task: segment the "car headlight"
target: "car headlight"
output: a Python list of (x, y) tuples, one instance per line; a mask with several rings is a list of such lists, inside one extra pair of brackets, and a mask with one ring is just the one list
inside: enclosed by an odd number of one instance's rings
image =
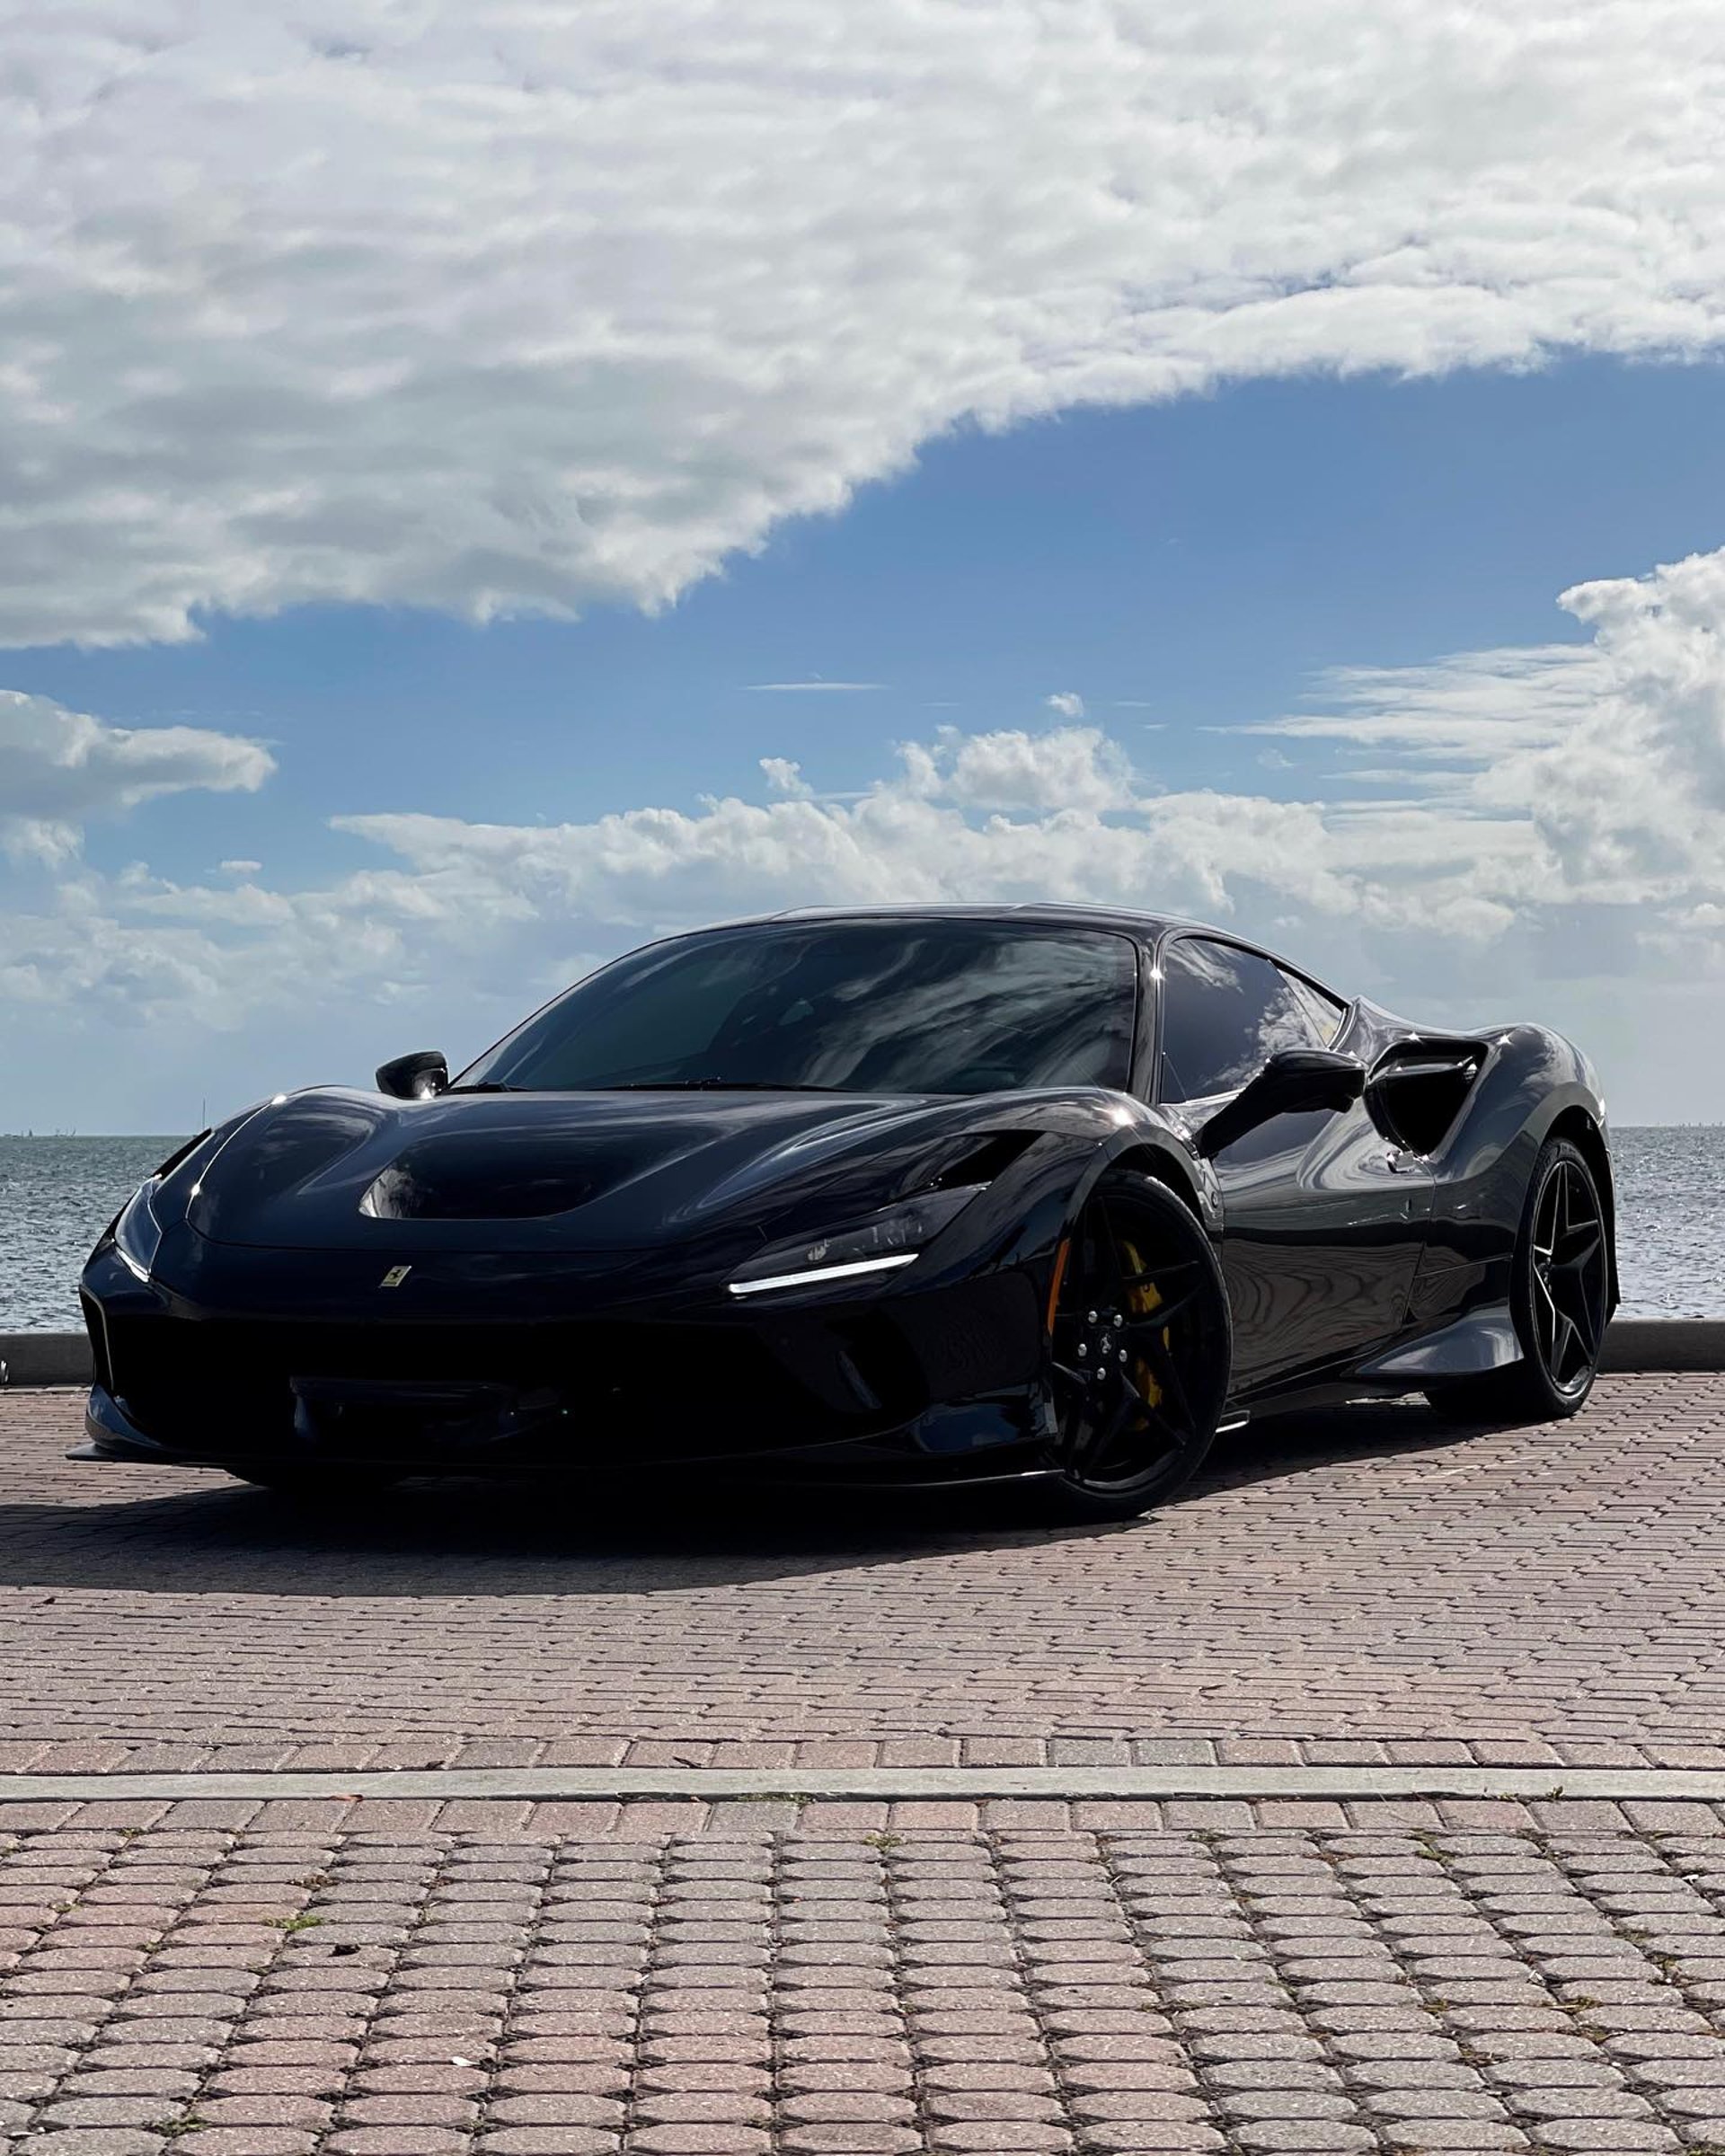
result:
[(729, 1281), (729, 1293), (742, 1297), (892, 1272), (913, 1263), (924, 1249), (986, 1186), (976, 1184), (930, 1191), (891, 1206), (864, 1221), (821, 1237), (781, 1243), (749, 1259)]
[(148, 1281), (164, 1231), (164, 1223), (157, 1208), (157, 1199), (165, 1184), (184, 1166), (187, 1173), (162, 1200), (171, 1225), (184, 1209), (179, 1201), (181, 1191), (187, 1199), (197, 1194), (198, 1184), (186, 1180), (201, 1171), (193, 1159), (217, 1133), (205, 1129), (179, 1147), (144, 1181), (114, 1220), (111, 1232), (117, 1256), (139, 1280)]
[(162, 1239), (163, 1231), (152, 1207), (151, 1199), (162, 1179), (155, 1175), (141, 1185), (118, 1215), (112, 1230), (116, 1255), (140, 1281), (147, 1281)]

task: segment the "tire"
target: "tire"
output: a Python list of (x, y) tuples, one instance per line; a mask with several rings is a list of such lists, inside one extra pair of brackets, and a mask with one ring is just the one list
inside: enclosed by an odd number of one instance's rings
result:
[(1609, 1233), (1603, 1201), (1587, 1158), (1566, 1139), (1552, 1138), (1540, 1150), (1530, 1181), (1514, 1252), (1510, 1306), (1523, 1359), (1497, 1371), (1425, 1390), (1433, 1409), (1452, 1420), (1509, 1425), (1560, 1420), (1577, 1414), (1591, 1392), (1608, 1315)]
[(403, 1478), (394, 1470), (337, 1462), (302, 1465), (288, 1463), (246, 1468), (229, 1466), (224, 1471), (234, 1479), (301, 1505), (317, 1506), (369, 1499), (399, 1482)]
[(1064, 1240), (1053, 1303), (1051, 1386), (1057, 1427), (1057, 1476), (1042, 1485), (1048, 1511), (1063, 1519), (1100, 1522), (1132, 1519), (1172, 1498), (1198, 1471), (1210, 1449), (1227, 1392), (1233, 1348), (1226, 1288), (1209, 1237), (1185, 1203), (1167, 1186), (1142, 1173), (1119, 1170), (1104, 1176)]

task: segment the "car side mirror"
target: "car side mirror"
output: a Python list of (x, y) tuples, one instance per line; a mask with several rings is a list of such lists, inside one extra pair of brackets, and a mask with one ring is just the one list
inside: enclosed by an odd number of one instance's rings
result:
[(377, 1090), (386, 1095), (402, 1100), (420, 1100), (431, 1098), (446, 1091), (449, 1083), (449, 1072), (445, 1056), (440, 1050), (414, 1051), (381, 1065), (375, 1074)]
[(1212, 1158), (1248, 1133), (1280, 1115), (1348, 1108), (1361, 1096), (1367, 1076), (1363, 1065), (1350, 1056), (1319, 1048), (1288, 1048), (1274, 1052), (1261, 1071), (1201, 1127), (1194, 1143), (1202, 1158)]

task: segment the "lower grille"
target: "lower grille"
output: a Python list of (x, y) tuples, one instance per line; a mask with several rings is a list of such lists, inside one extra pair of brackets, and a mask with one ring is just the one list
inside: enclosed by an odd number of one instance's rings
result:
[(747, 1330), (717, 1326), (567, 1323), (504, 1325), (301, 1324), (165, 1316), (110, 1320), (112, 1391), (137, 1427), (172, 1450), (214, 1456), (270, 1456), (317, 1445), (343, 1454), (406, 1457), (482, 1445), (489, 1429), (504, 1447), (533, 1431), (583, 1451), (615, 1440), (633, 1458), (686, 1458), (818, 1438), (831, 1412), (762, 1340)]

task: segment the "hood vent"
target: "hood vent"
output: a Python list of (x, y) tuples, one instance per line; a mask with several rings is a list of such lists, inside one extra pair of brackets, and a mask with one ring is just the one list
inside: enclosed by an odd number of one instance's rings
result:
[(968, 1146), (956, 1159), (948, 1162), (935, 1180), (934, 1187), (941, 1188), (990, 1182), (1004, 1171), (1036, 1142), (1039, 1134), (1033, 1130), (1001, 1132), (984, 1136), (979, 1143)]
[(411, 1146), (379, 1174), (361, 1198), (359, 1211), (369, 1217), (388, 1220), (518, 1220), (545, 1217), (571, 1211), (590, 1200), (627, 1171), (627, 1159), (595, 1160), (590, 1152), (561, 1158), (541, 1137), (520, 1148), (452, 1136)]

